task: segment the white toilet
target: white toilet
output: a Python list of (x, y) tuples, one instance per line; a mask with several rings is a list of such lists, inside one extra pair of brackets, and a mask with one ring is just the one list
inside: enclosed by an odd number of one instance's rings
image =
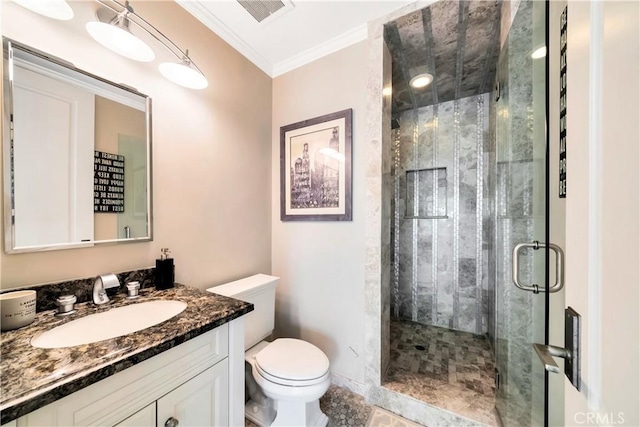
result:
[(312, 344), (298, 339), (282, 338), (269, 342), (263, 340), (272, 334), (274, 327), (275, 303), (275, 289), (279, 281), (278, 277), (260, 274), (207, 289), (207, 291), (253, 303), (255, 310), (245, 316), (245, 382), (247, 391), (250, 398), (245, 404), (245, 417), (260, 426), (326, 426), (329, 418), (320, 410), (319, 400), (329, 388), (330, 382), (329, 360), (323, 352)]

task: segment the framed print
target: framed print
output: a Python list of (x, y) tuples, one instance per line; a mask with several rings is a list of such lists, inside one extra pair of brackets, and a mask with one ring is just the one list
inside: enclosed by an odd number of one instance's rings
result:
[(281, 164), (281, 221), (352, 221), (352, 178), (351, 174), (352, 154), (352, 108), (285, 126), (280, 128), (281, 148), (280, 158)]

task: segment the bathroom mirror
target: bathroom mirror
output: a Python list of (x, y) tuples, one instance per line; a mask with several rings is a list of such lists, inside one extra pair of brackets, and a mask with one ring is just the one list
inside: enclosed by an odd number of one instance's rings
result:
[(3, 151), (5, 252), (12, 253), (86, 247), (107, 243), (148, 241), (152, 239), (151, 208), (151, 99), (131, 88), (111, 82), (76, 68), (71, 64), (9, 39), (3, 38), (4, 53), (3, 102)]

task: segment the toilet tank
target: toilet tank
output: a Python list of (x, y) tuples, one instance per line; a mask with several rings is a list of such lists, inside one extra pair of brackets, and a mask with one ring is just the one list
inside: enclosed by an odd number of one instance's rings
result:
[(210, 292), (252, 303), (255, 306), (253, 311), (244, 316), (245, 320), (245, 350), (250, 348), (265, 338), (271, 335), (274, 329), (275, 305), (275, 293), (276, 287), (279, 281), (279, 277), (262, 274), (259, 274), (242, 279), (206, 289)]

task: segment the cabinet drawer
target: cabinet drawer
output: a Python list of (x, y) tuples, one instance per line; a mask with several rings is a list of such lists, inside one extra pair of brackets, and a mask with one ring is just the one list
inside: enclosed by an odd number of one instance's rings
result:
[(119, 423), (115, 427), (151, 427), (155, 426), (156, 422), (156, 403), (154, 402)]
[(228, 360), (223, 360), (161, 398), (157, 402), (157, 420), (156, 427), (164, 427), (166, 422), (171, 418), (179, 422), (178, 426), (197, 426), (224, 427), (229, 425), (228, 386)]
[(37, 426), (69, 426), (114, 425), (139, 411), (162, 396), (227, 357), (228, 353), (228, 323), (166, 351), (44, 407), (21, 417), (18, 421), (18, 427)]

